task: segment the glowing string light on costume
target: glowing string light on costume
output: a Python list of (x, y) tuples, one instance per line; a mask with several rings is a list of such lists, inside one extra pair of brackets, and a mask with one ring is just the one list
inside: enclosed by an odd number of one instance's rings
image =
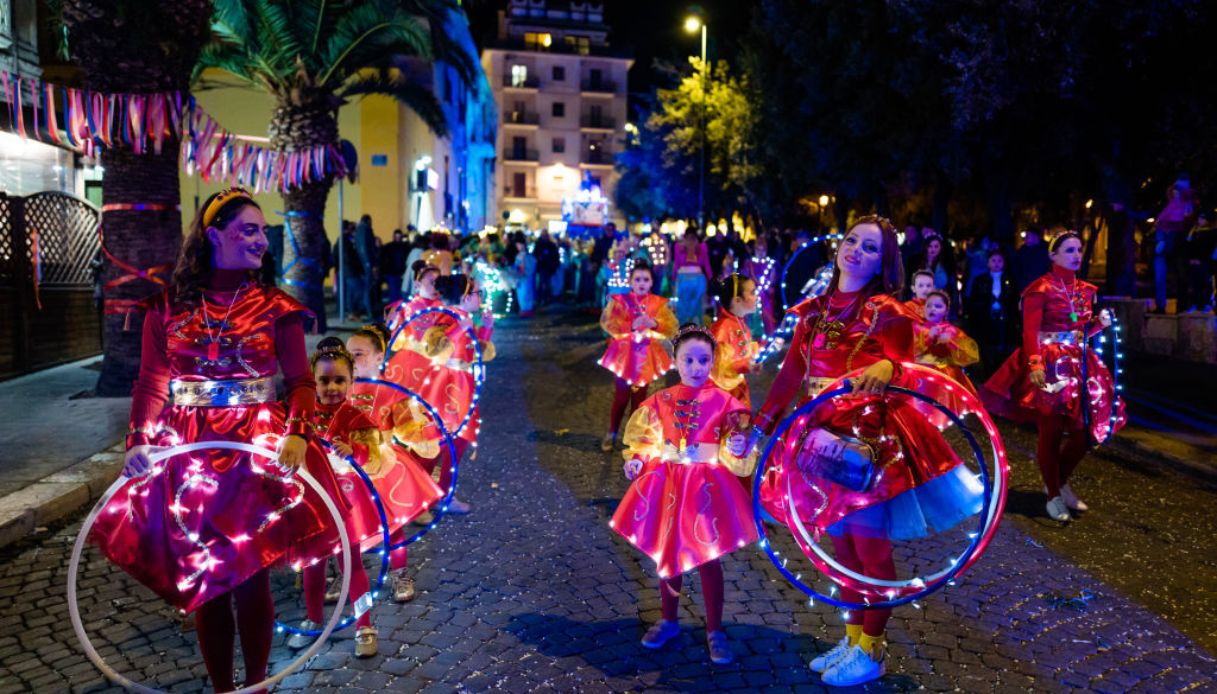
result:
[(823, 241), (831, 241), (836, 242), (843, 238), (843, 234), (827, 234), (814, 237), (808, 241), (801, 244), (791, 256), (784, 266), (782, 272), (780, 286), (780, 296), (783, 302), (783, 308), (788, 309), (793, 303), (788, 301), (787, 287), (787, 281), (790, 270), (795, 261), (801, 254), (815, 245)]
[[(468, 409), (458, 426), (451, 431), (451, 437), (456, 438), (464, 429), (477, 409), (485, 378), (485, 373), (482, 349), (476, 333), (472, 327), (468, 327), (463, 330), (468, 336), (476, 358), (472, 366), (475, 389)], [(399, 352), (391, 347), (397, 343), (402, 332), (415, 321), (424, 316), (434, 314), (443, 314), (450, 317), (459, 324), (463, 320), (462, 316), (449, 308), (441, 307), (431, 307), (419, 311), (407, 317), (392, 334), (385, 352), (385, 357), (379, 369), (380, 374), (384, 372), (393, 355)], [(432, 371), (449, 367), (444, 363), (433, 363), (431, 367)], [(430, 410), (430, 404), (419, 396), (419, 401), (426, 404)]]
[(495, 314), (496, 318), (512, 312), (513, 304), (513, 294), (500, 269), (483, 260), (479, 260), (474, 263), (474, 270), (477, 275), (479, 287), (485, 292), (483, 299), (492, 312), (497, 295), (502, 294), (506, 295), (504, 314)]
[[(97, 518), (110, 501), (131, 480), (121, 476), (106, 490), (85, 519), (77, 536), (69, 561), (67, 581), (67, 599), (70, 621), (77, 637), (88, 658), (107, 678), (126, 689), (144, 694), (163, 694), (160, 690), (135, 682), (114, 670), (99, 654), (88, 637), (81, 619), (78, 602), (77, 582), (84, 546)], [(341, 546), (342, 579), (339, 591), (339, 604), (345, 604), (349, 591), (349, 578), (353, 555), (342, 514), (335, 502), (321, 485), (302, 467), (294, 473), (318, 496), (325, 506), (338, 530)], [(252, 694), (265, 691), (305, 665), (323, 646), (341, 617), (341, 610), (335, 609), (316, 640), (284, 668), (262, 681), (244, 686), (231, 694)], [(153, 467), (145, 476), (156, 474), (160, 462), (171, 457), (201, 450), (234, 450), (273, 460), (277, 459), (277, 453), (269, 449), (242, 442), (226, 441), (206, 441), (171, 447), (157, 451), (149, 457)]]
[[(1123, 358), (1121, 328), (1114, 314), (1109, 311), (1112, 321), (1110, 327), (1112, 342), (1112, 364), (1110, 370), (1114, 391), (1111, 395), (1111, 410), (1105, 436), (1095, 444), (1101, 446), (1107, 443), (1115, 432), (1119, 411), (1119, 395), (1122, 391)], [(1081, 360), (1082, 364), (1083, 384), (1082, 392), (1086, 394), (1088, 400), (1089, 388), (1084, 386), (1089, 385), (1088, 360), (1083, 352)], [(1089, 401), (1082, 407), (1086, 430), (1091, 431), (1089, 419), (1090, 415)], [(1096, 345), (1092, 347), (1101, 362), (1105, 351), (1103, 347)], [(1099, 344), (1106, 344), (1106, 338), (1101, 332), (1093, 339)], [(1085, 346), (1090, 341), (1083, 341)]]
[[(844, 609), (883, 609), (911, 603), (946, 585), (967, 570), (984, 552), (996, 531), (1005, 500), (1008, 481), (1008, 462), (996, 427), (975, 398), (965, 391), (960, 397), (968, 412), (976, 414), (988, 434), (993, 451), (994, 473), (990, 473), (983, 453), (973, 434), (965, 425), (960, 416), (932, 398), (915, 390), (889, 385), (885, 394), (896, 394), (909, 397), (933, 408), (957, 426), (971, 448), (979, 466), (983, 498), (976, 531), (968, 534), (969, 544), (964, 553), (951, 559), (945, 568), (932, 574), (901, 581), (891, 581), (862, 575), (843, 566), (828, 554), (811, 538), (796, 511), (787, 486), (785, 502), (789, 513), (806, 546), (814, 550), (808, 557), (818, 570), (835, 583), (854, 590), (868, 599), (859, 604), (836, 598), (836, 584), (826, 596), (787, 569), (779, 553), (769, 541), (763, 519), (768, 515), (761, 504), (760, 491), (773, 449), (792, 426), (805, 423), (804, 417), (824, 402), (853, 392), (847, 377), (834, 383), (783, 420), (766, 446), (758, 463), (753, 489), (753, 504), (760, 545), (780, 572), (797, 588), (810, 597)], [(902, 368), (932, 383), (949, 379), (929, 369), (911, 364), (903, 364)]]

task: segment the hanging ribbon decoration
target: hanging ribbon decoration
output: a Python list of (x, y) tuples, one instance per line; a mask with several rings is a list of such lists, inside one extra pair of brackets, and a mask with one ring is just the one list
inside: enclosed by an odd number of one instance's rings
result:
[[(108, 250), (104, 241), (103, 225), (99, 224), (98, 229), (100, 251), (113, 265), (126, 273), (105, 283), (102, 288), (104, 296), (117, 287), (136, 280), (144, 280), (160, 287), (167, 287), (173, 267), (171, 263), (160, 264), (145, 269), (141, 269), (119, 259)], [(131, 329), (130, 321), (132, 313), (143, 307), (143, 300), (121, 299), (107, 298), (103, 299), (103, 313), (109, 315), (124, 314), (124, 332)], [(110, 203), (102, 206), (103, 214), (114, 211), (155, 211), (160, 212), (180, 209), (180, 205), (159, 203)]]
[[(343, 177), (350, 173), (337, 143), (290, 151), (266, 148), (223, 128), (199, 106), (193, 96), (181, 92), (105, 93), (54, 85), (0, 70), (0, 79), (8, 111), (9, 123), (18, 136), (67, 147), (92, 157), (99, 148), (110, 148), (121, 142), (129, 145), (135, 154), (161, 153), (166, 138), (177, 137), (182, 141), (181, 164), (188, 175), (199, 175), (205, 180), (252, 187), (255, 193), (266, 191), (281, 192), (332, 176)], [(32, 128), (26, 128), (25, 110), (32, 112)]]

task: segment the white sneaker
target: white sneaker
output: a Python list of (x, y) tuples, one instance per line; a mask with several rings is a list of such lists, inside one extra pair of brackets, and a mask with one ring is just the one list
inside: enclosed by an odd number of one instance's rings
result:
[(810, 663), (810, 668), (813, 672), (822, 674), (832, 667), (837, 661), (847, 653), (851, 646), (848, 636), (844, 636), (832, 649), (814, 658)]
[[(300, 633), (294, 633), (287, 639), (287, 647), (297, 649), (303, 648), (313, 643), (316, 637)], [(305, 618), (300, 624), (298, 628), (301, 631), (311, 631), (321, 629), (322, 625)]]
[(1067, 522), (1071, 520), (1071, 516), (1063, 499), (1059, 495), (1049, 500), (1046, 505), (1046, 510), (1049, 517), (1059, 522)]
[(1067, 484), (1063, 484), (1060, 489), (1062, 498), (1066, 506), (1071, 510), (1081, 512), (1085, 512), (1089, 510), (1088, 505), (1081, 501)]
[(855, 646), (849, 648), (845, 655), (823, 674), (822, 679), (825, 685), (842, 687), (855, 686), (881, 678), (886, 673), (883, 658), (876, 662), (859, 646)]

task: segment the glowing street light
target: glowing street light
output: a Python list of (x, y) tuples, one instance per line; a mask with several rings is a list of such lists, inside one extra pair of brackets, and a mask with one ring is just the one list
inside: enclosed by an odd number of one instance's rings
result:
[(705, 231), (705, 207), (704, 203), (705, 181), (706, 118), (706, 83), (709, 66), (707, 62), (707, 27), (701, 16), (701, 8), (694, 6), (684, 22), (684, 30), (691, 34), (700, 32), (701, 48), (702, 93), (701, 98), (701, 146), (699, 150), (699, 200), (698, 225), (704, 235)]

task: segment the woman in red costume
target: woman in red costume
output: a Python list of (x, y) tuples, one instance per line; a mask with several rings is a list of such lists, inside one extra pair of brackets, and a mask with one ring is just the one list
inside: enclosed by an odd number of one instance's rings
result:
[(979, 350), (976, 342), (959, 328), (946, 321), (951, 306), (946, 292), (936, 289), (930, 291), (924, 300), (922, 321), (914, 323), (914, 355), (916, 363), (929, 366), (942, 372), (973, 395), (978, 393), (963, 368), (979, 362)]
[[(350, 467), (337, 459), (351, 457), (370, 476), (378, 473), (381, 466), (379, 433), (374, 423), (347, 398), (353, 379), (353, 359), (338, 337), (326, 337), (319, 342), (310, 362), (317, 388), (317, 402), (312, 421), (313, 435), (331, 444), (339, 469)], [(370, 549), (384, 539), (377, 508), (362, 479), (352, 471), (337, 476), (350, 509), (344, 520), (353, 537), (360, 539), (361, 549)], [(321, 629), (325, 598), (327, 557), (303, 567), (303, 587), (307, 617), (300, 626), (301, 632)], [(355, 652), (356, 657), (371, 657), (377, 653), (377, 630), (371, 625), (370, 612), (366, 611), (356, 619)], [(354, 563), (350, 581), (350, 598), (355, 609), (370, 608), (369, 581), (363, 563)], [(295, 633), (288, 640), (288, 647), (305, 648), (314, 638), (302, 633)]]
[[(851, 570), (879, 579), (896, 579), (891, 540), (910, 539), (944, 531), (980, 510), (984, 490), (918, 408), (903, 398), (882, 398), (888, 383), (907, 386), (901, 364), (913, 360), (912, 322), (906, 308), (892, 295), (902, 287), (902, 265), (896, 233), (888, 219), (872, 216), (857, 221), (840, 244), (828, 292), (791, 308), (799, 318), (787, 355), (757, 419), (760, 427), (771, 434), (792, 402), (804, 403), (847, 374), (862, 369), (851, 378), (855, 395), (827, 401), (815, 410), (798, 436), (793, 428), (786, 434), (788, 445), (770, 463), (761, 491), (768, 512), (794, 529), (799, 520), (830, 536), (837, 560)], [(843, 640), (810, 664), (830, 686), (851, 686), (876, 679), (884, 675), (884, 635), (890, 609), (850, 611)], [(863, 485), (847, 478), (818, 476), (805, 462), (842, 443), (848, 451), (869, 450), (867, 468), (878, 472)], [(861, 604), (866, 596), (843, 587), (842, 599)], [(786, 476), (790, 477), (793, 509), (786, 509)], [(811, 474), (816, 483), (799, 485), (796, 480)]]
[[(1085, 348), (1085, 341), (1112, 323), (1106, 309), (1095, 315), (1093, 306), (1098, 287), (1075, 277), (1082, 260), (1082, 240), (1069, 231), (1053, 240), (1048, 249), (1053, 264), (1050, 272), (1033, 281), (1022, 294), (1024, 321), (1022, 345), (981, 388), (982, 399), (989, 411), (1018, 421), (1038, 423), (1038, 441), (1036, 459), (1044, 481), (1048, 516), (1062, 522), (1070, 520), (1069, 510), (1084, 511), (1086, 507), (1071, 490), (1067, 482), (1094, 440), (1102, 441), (1125, 424), (1123, 401), (1117, 397), (1111, 373), (1092, 351)], [(1086, 364), (1084, 384), (1082, 361)]]
[[(231, 189), (209, 197), (190, 226), (175, 272), (173, 287), (150, 300), (143, 328), (140, 372), (134, 387), (124, 473), (131, 481), (113, 496), (91, 535), (106, 556), (176, 608), (196, 613), (199, 644), (215, 691), (233, 690), (234, 631), (240, 631), (247, 684), (264, 680), (275, 623), (268, 568), (284, 559), (290, 550), (324, 548), (313, 556), (327, 556), (338, 535), (322, 502), (282, 469), (309, 463), (309, 472), (329, 468), (320, 447), (308, 444), (316, 393), (303, 337), (306, 308), (281, 291), (258, 281), (267, 246), (264, 215), (245, 190)], [(216, 451), (173, 457), (153, 467), (148, 459), (157, 447), (202, 441), (268, 442), (277, 439), (278, 464), (240, 452)], [(281, 368), (287, 393), (285, 406), (276, 399), (273, 377)], [(338, 487), (330, 473), (327, 489)]]
[[(406, 538), (406, 526), (424, 513), (446, 493), (433, 480), (430, 470), (435, 466), (429, 462), (438, 455), (438, 431), (413, 400), (402, 396), (399, 391), (371, 384), (357, 383), (353, 388), (352, 403), (375, 423), (381, 434), (381, 466), (368, 473), (377, 489), (389, 520), (391, 544), (400, 545)], [(406, 370), (390, 366), (384, 375), (379, 372), (384, 359), (384, 345), (387, 338), (378, 326), (365, 326), (355, 331), (347, 342), (353, 361), (354, 376), (358, 378), (390, 380), (401, 385)], [(394, 601), (402, 603), (411, 601), (415, 595), (415, 584), (407, 573), (408, 547), (402, 546), (390, 552), (391, 580)], [(424, 430), (431, 433), (425, 446), (415, 443)], [(421, 377), (411, 390), (421, 385)]]
[(647, 395), (648, 385), (672, 369), (672, 360), (667, 350), (667, 342), (676, 332), (677, 324), (667, 299), (651, 293), (653, 282), (652, 269), (640, 261), (630, 272), (630, 293), (611, 295), (601, 316), (600, 325), (609, 336), (608, 345), (598, 364), (615, 374), (614, 395), (610, 415), (610, 427), (601, 444), (601, 449), (606, 452), (611, 451), (627, 407), (635, 411)]
[(681, 384), (661, 391), (644, 401), (631, 416), (624, 435), (626, 476), (633, 480), (609, 525), (655, 561), (660, 580), (662, 619), (648, 630), (641, 641), (646, 648), (657, 649), (679, 634), (677, 614), (683, 574), (697, 567), (701, 577), (706, 611), (707, 648), (714, 664), (728, 664), (734, 658), (721, 625), (723, 601), (723, 574), (719, 558), (758, 539), (748, 495), (733, 477), (755, 465), (755, 456), (745, 457), (750, 414), (745, 405), (714, 385), (709, 378), (714, 361), (715, 343), (708, 331), (699, 325), (687, 324), (673, 340)]
[(759, 350), (759, 344), (752, 339), (751, 331), (745, 321), (746, 317), (756, 312), (758, 305), (755, 281), (737, 274), (732, 274), (716, 288), (716, 297), (719, 308), (718, 316), (711, 328), (711, 333), (717, 344), (711, 378), (714, 383), (751, 409), (752, 405), (745, 376), (752, 371), (753, 362)]

